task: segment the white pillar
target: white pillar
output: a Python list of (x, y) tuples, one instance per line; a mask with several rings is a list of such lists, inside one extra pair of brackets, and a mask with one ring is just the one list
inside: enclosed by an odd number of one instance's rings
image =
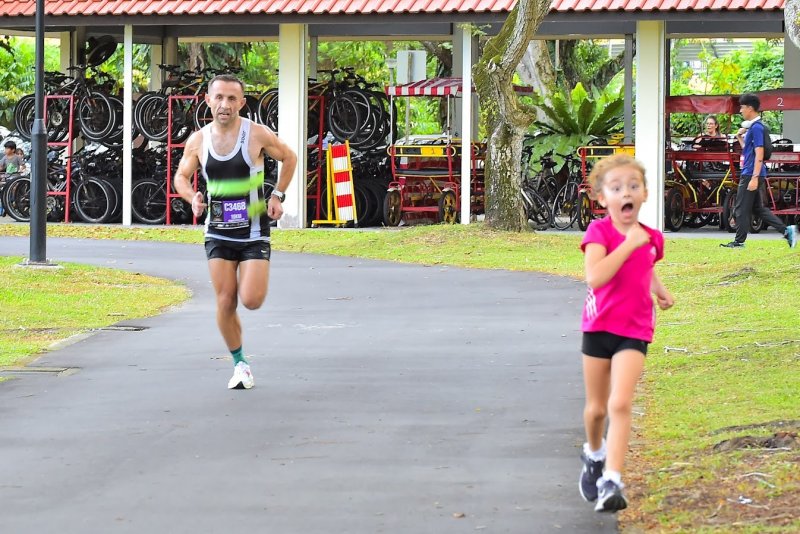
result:
[(123, 49), (124, 56), (123, 67), (123, 183), (122, 189), (123, 193), (122, 222), (123, 226), (130, 226), (132, 222), (131, 204), (132, 174), (132, 134), (133, 84), (132, 80), (133, 60), (133, 26), (129, 24), (124, 26)]
[(72, 60), (72, 39), (71, 33), (67, 31), (68, 32), (59, 32), (60, 46), (59, 44), (60, 60), (60, 71), (63, 73), (67, 73), (67, 69), (72, 63), (71, 58)]
[(278, 226), (282, 228), (303, 228), (306, 224), (306, 178), (307, 156), (307, 92), (306, 59), (307, 25), (299, 24), (281, 24), (279, 28), (279, 120), (279, 137), (297, 153), (298, 161), (292, 182), (287, 190), (284, 205), (284, 214)]
[[(800, 49), (797, 48), (788, 37), (784, 37), (784, 87), (791, 88), (800, 88)], [(800, 111), (783, 111), (783, 126), (782, 137), (789, 138), (795, 143), (800, 143)]]
[[(464, 30), (463, 25), (455, 23), (452, 38), (452, 77), (461, 77), (463, 72), (464, 44)], [(462, 106), (457, 102), (452, 111), (452, 118), (451, 131), (453, 136), (460, 137), (462, 129)]]
[[(472, 36), (469, 28), (458, 27), (461, 34), (461, 57), (460, 68), (462, 76), (461, 117), (460, 129), (461, 135), (461, 202), (460, 211), (462, 224), (470, 224), (471, 192), (470, 186), (471, 170), (472, 111)], [(455, 53), (454, 55), (454, 69), (455, 67)]]
[(636, 31), (637, 44), (636, 49), (636, 121), (635, 136), (636, 158), (645, 166), (649, 200), (644, 204), (640, 213), (641, 222), (654, 228), (663, 229), (665, 144), (664, 127), (665, 77), (665, 21), (638, 21)]
[(162, 86), (163, 81), (162, 76), (162, 71), (158, 65), (163, 63), (163, 46), (158, 44), (154, 44), (150, 46), (150, 79), (148, 88), (153, 91), (159, 90)]

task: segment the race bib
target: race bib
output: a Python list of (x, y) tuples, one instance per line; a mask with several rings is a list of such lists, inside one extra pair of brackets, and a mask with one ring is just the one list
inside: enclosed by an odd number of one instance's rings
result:
[(246, 199), (237, 199), (233, 200), (220, 200), (211, 202), (210, 211), (210, 224), (220, 228), (235, 228), (247, 226), (249, 224), (248, 207), (248, 203)]

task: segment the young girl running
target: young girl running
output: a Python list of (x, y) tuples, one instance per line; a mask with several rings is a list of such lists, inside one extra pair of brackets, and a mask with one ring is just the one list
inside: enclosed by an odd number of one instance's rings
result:
[[(581, 456), (583, 463), (579, 486), (582, 497), (589, 502), (597, 501), (595, 510), (599, 512), (615, 512), (627, 507), (621, 475), (630, 437), (632, 402), (636, 384), (642, 374), (647, 347), (653, 337), (655, 314), (651, 293), (655, 295), (660, 309), (668, 309), (674, 304), (673, 298), (654, 271), (654, 264), (663, 257), (663, 234), (638, 222), (639, 209), (648, 198), (643, 166), (629, 155), (616, 155), (599, 161), (592, 170), (589, 181), (599, 203), (607, 209), (608, 216), (590, 223), (581, 245), (585, 255), (585, 274), (588, 290), (582, 315), (582, 332), (583, 371), (586, 395), (584, 421), (587, 440)], [(602, 439), (607, 415), (609, 419), (607, 439)]]

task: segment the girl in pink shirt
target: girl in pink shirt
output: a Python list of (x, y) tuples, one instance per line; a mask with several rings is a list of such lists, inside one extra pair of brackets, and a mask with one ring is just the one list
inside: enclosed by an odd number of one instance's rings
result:
[[(607, 209), (608, 216), (590, 223), (581, 245), (585, 255), (585, 273), (588, 291), (582, 315), (583, 343), (583, 368), (586, 396), (584, 419), (587, 440), (581, 456), (583, 463), (579, 487), (582, 497), (589, 502), (597, 501), (595, 511), (615, 512), (628, 506), (622, 491), (621, 472), (630, 437), (632, 401), (635, 387), (642, 373), (648, 344), (652, 341), (655, 322), (655, 311), (651, 294), (655, 295), (660, 309), (668, 309), (675, 302), (654, 271), (654, 264), (663, 257), (663, 234), (638, 222), (639, 209), (648, 198), (643, 166), (630, 156), (620, 154), (599, 161), (592, 170), (589, 181), (597, 201)], [(607, 414), (609, 418), (607, 440), (602, 439)]]

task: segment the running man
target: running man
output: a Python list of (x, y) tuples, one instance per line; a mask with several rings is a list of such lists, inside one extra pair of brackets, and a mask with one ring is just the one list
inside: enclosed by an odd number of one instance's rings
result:
[[(291, 181), (297, 162), (297, 155), (268, 128), (241, 117), (238, 112), (245, 106), (244, 83), (235, 76), (219, 75), (210, 81), (205, 99), (213, 118), (212, 122), (190, 136), (175, 176), (175, 188), (184, 200), (191, 203), (194, 214), (199, 217), (210, 207), (205, 226), (205, 247), (212, 283), (216, 294), (218, 327), (233, 358), (234, 372), (228, 384), (229, 389), (248, 389), (254, 386), (253, 376), (243, 351), (241, 325), (237, 310), (238, 300), (249, 310), (259, 309), (267, 295), (271, 251), (269, 220), (279, 220), (283, 213), (282, 203), (285, 192)], [(281, 163), (277, 184), (268, 199), (264, 198), (264, 159), (266, 155)], [(207, 195), (194, 191), (189, 179), (198, 168), (207, 182)]]

